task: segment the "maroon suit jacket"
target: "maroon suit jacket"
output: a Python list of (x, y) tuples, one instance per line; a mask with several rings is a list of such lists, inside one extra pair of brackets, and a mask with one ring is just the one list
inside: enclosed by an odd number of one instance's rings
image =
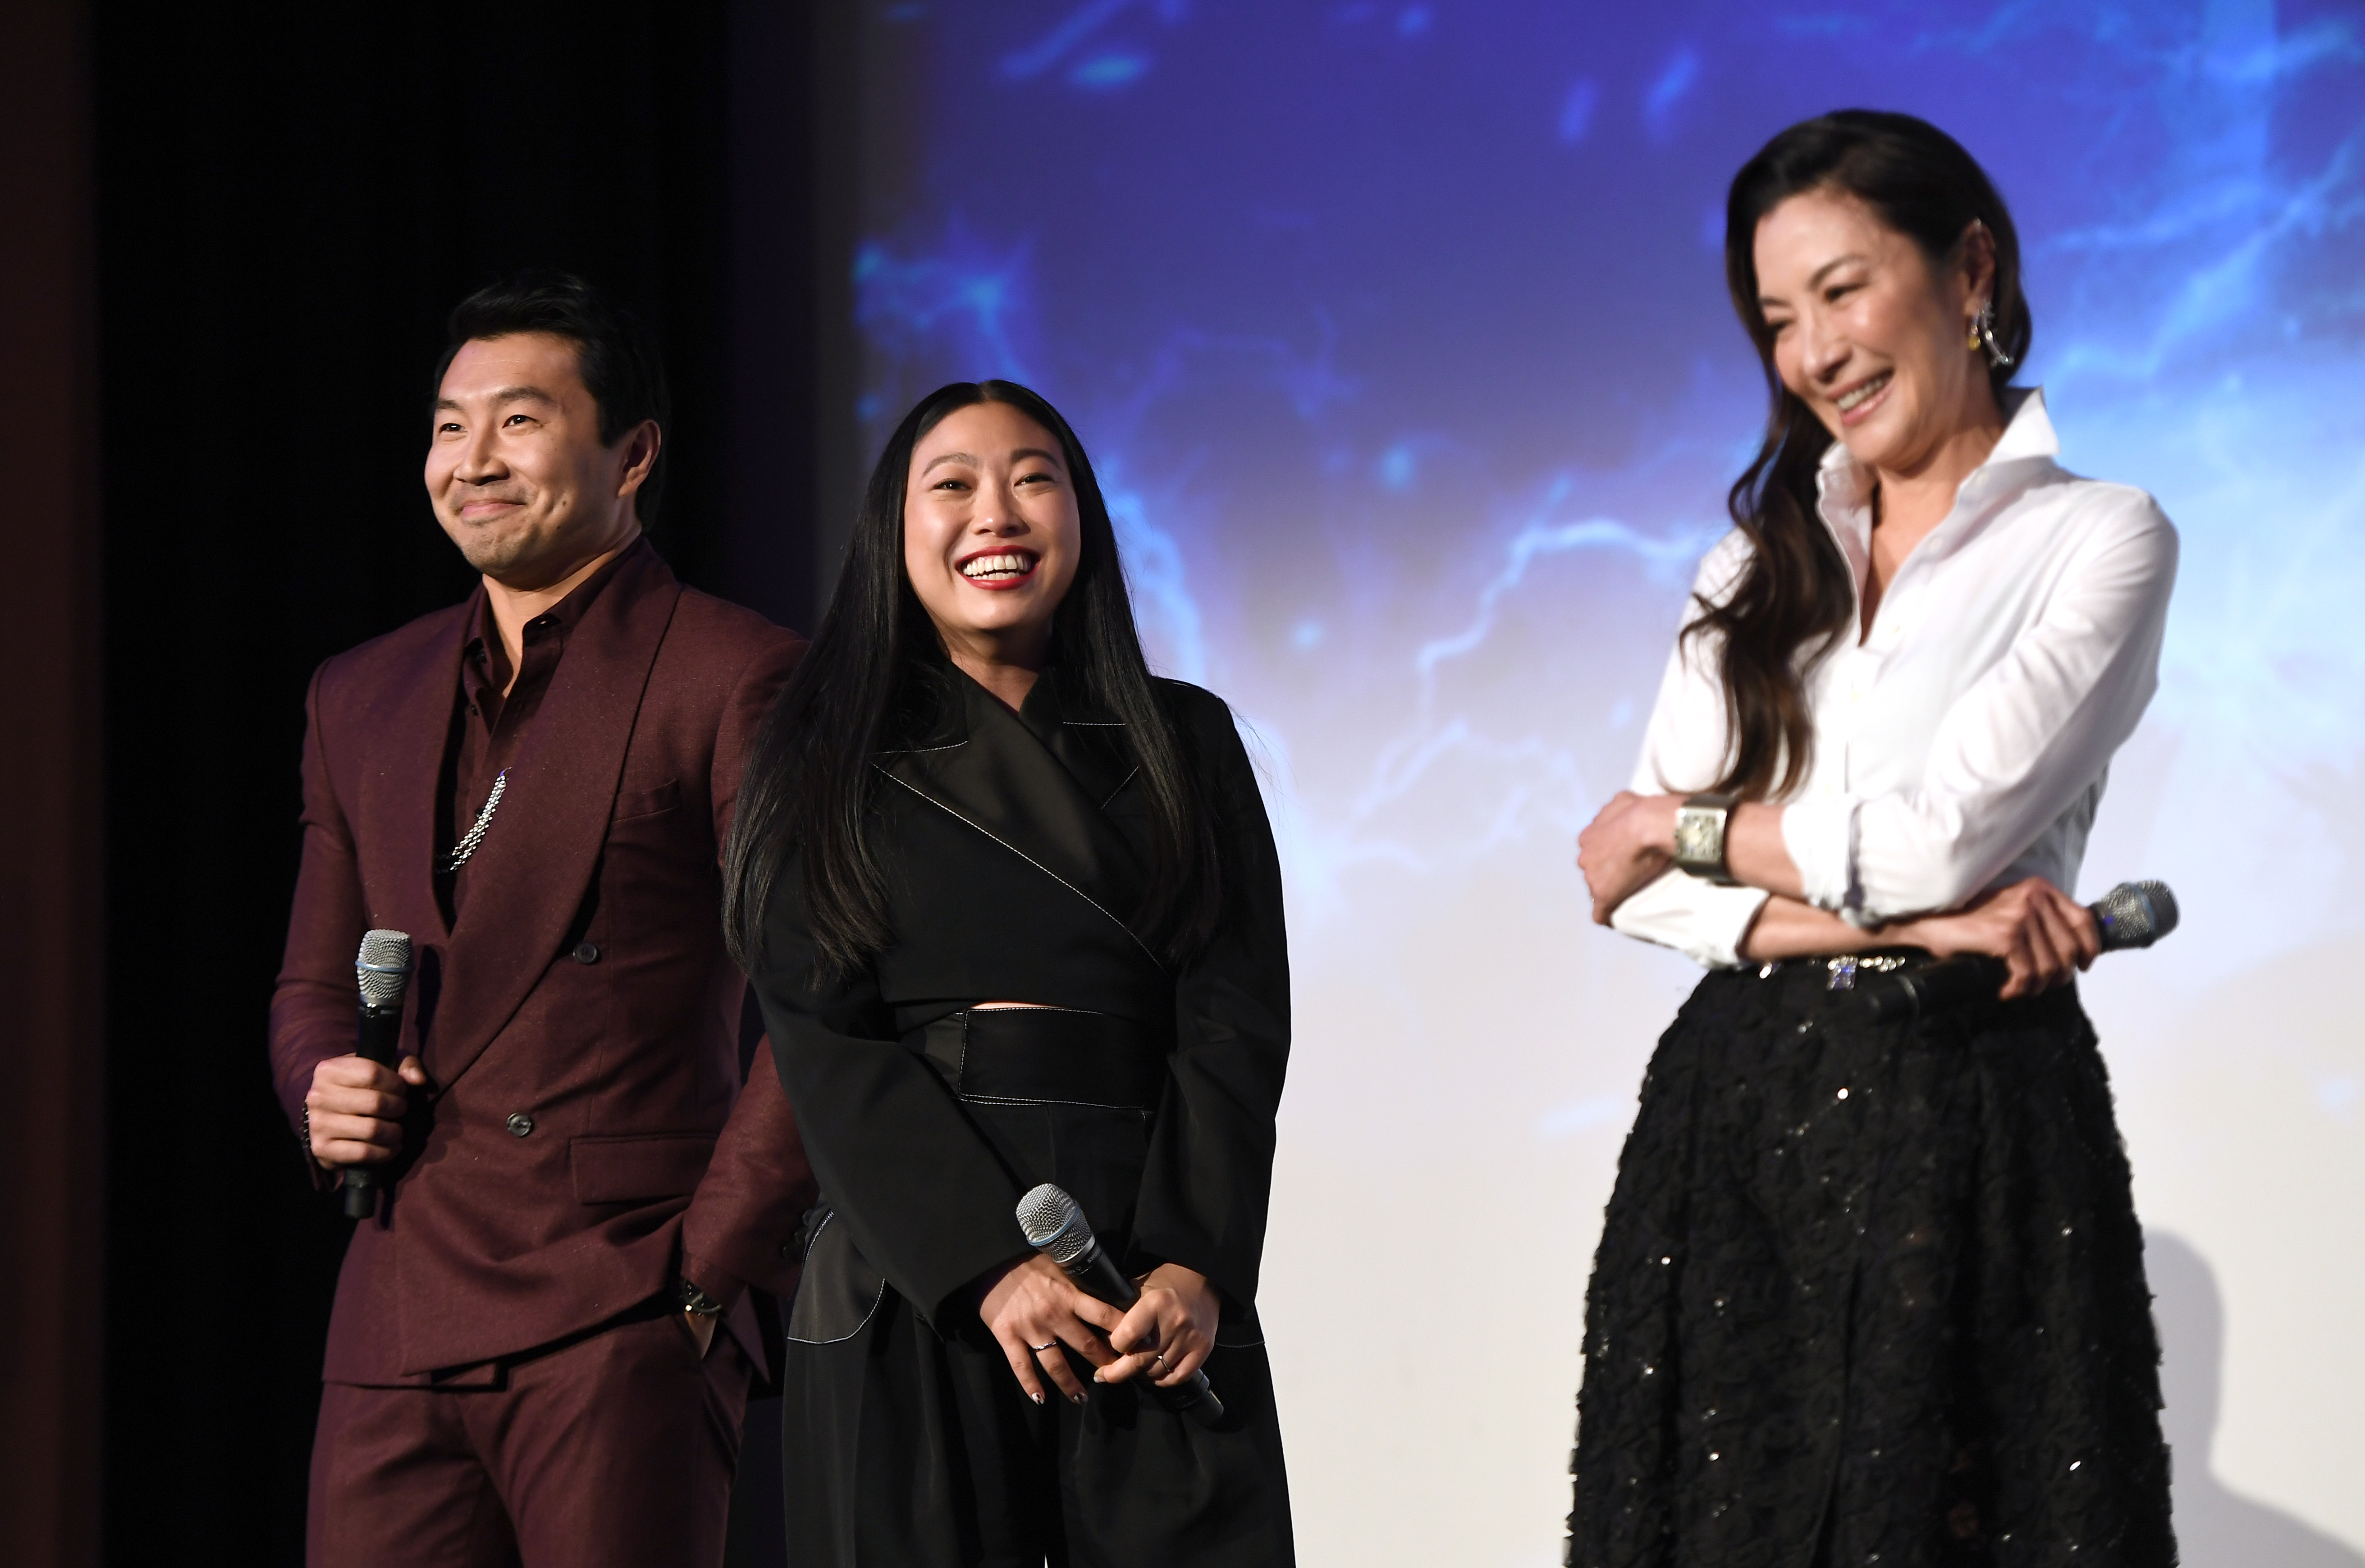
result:
[(429, 616), (321, 665), (308, 697), (301, 872), (270, 1024), (275, 1086), (292, 1126), (299, 1124), (316, 1063), (355, 1049), (355, 950), (365, 928), (410, 932), (417, 962), (406, 998), (405, 1048), (418, 1052), (434, 1087), (414, 1115), (394, 1190), (354, 1234), (339, 1282), (322, 1375), (331, 1383), (397, 1383), (531, 1350), (603, 1322), (668, 1290), (678, 1271), (734, 1303), (733, 1330), (761, 1366), (742, 1283), (789, 1294), (796, 1280), (791, 1237), (813, 1193), (809, 1167), (768, 1049), (741, 1091), (736, 1031), (745, 985), (721, 942), (718, 858), (745, 751), (803, 644), (751, 612), (683, 588), (645, 542), (633, 546), (573, 630), (515, 760), (495, 824), (473, 859), (458, 928), (446, 930), (432, 885), (437, 787), (477, 599)]

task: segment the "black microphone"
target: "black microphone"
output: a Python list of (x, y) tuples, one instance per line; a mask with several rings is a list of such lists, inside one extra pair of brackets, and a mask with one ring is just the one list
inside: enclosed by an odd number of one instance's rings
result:
[[(1045, 1182), (1026, 1193), (1016, 1208), (1017, 1218), (1029, 1244), (1059, 1266), (1085, 1294), (1128, 1311), (1139, 1298), (1140, 1291), (1100, 1245), (1076, 1200), (1059, 1186)], [(1223, 1418), (1224, 1409), (1201, 1369), (1182, 1383), (1168, 1388), (1149, 1383), (1149, 1394), (1166, 1407), (1189, 1417), (1203, 1426), (1213, 1427)]]
[[(1939, 1012), (1993, 1002), (2009, 977), (2008, 966), (2001, 959), (1982, 955), (1969, 955), (1944, 960), (1916, 970), (1901, 970), (1860, 980), (1856, 989), (1866, 998), (1872, 1018), (1880, 1023), (1912, 1020)], [(2121, 883), (2088, 909), (2098, 924), (2101, 949), (2105, 952), (2147, 947), (2175, 929), (2180, 917), (2176, 900), (2167, 885), (2156, 879)]]
[[(357, 1055), (391, 1069), (398, 1059), (404, 997), (412, 965), (412, 939), (407, 933), (375, 928), (364, 934), (355, 962), (360, 1000)], [(366, 1165), (346, 1168), (343, 1179), (343, 1212), (349, 1218), (364, 1219), (375, 1215), (381, 1181), (378, 1172)]]

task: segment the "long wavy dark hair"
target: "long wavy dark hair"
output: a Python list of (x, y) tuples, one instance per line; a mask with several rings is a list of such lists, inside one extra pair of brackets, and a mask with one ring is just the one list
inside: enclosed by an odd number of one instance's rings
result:
[(1132, 925), (1171, 964), (1181, 964), (1212, 935), (1221, 908), (1222, 877), (1216, 843), (1180, 728), (1155, 689), (1139, 642), (1107, 506), (1080, 441), (1065, 420), (1039, 395), (1013, 382), (950, 383), (921, 399), (890, 436), (869, 483), (833, 595), (814, 639), (770, 713), (745, 765), (723, 861), (723, 920), (733, 956), (751, 969), (762, 950), (762, 924), (780, 870), (797, 851), (821, 980), (852, 974), (892, 940), (884, 880), (866, 831), (878, 778), (872, 756), (894, 738), (899, 724), (951, 691), (952, 667), (938, 633), (911, 586), (904, 566), (904, 498), (915, 444), (949, 414), (983, 402), (1012, 406), (1058, 439), (1079, 509), (1082, 551), (1076, 574), (1054, 615), (1052, 650), (1063, 692), (1127, 726), (1150, 830), (1149, 885)]
[[(1778, 798), (1799, 787), (1811, 764), (1812, 729), (1805, 685), (1806, 671), (1850, 631), (1854, 597), (1850, 568), (1816, 513), (1818, 469), (1833, 439), (1808, 406), (1784, 387), (1776, 366), (1774, 339), (1760, 305), (1753, 247), (1760, 219), (1790, 196), (1819, 189), (1843, 191), (1862, 200), (1889, 227), (1914, 241), (1935, 271), (1953, 264), (1974, 221), (1984, 225), (1994, 240), (1995, 273), (1990, 297), (1996, 342), (2014, 364), (2024, 362), (2034, 328), (2023, 289), (2016, 229), (2001, 198), (1976, 160), (1947, 134), (1914, 116), (1845, 109), (1793, 125), (1770, 140), (1733, 178), (1727, 204), (1725, 269), (1732, 303), (1759, 355), (1772, 402), (1760, 451), (1728, 494), (1729, 512), (1752, 546), (1749, 565), (1724, 604), (1701, 602), (1683, 635), (1718, 634), (1729, 738), (1725, 772), (1713, 788), (1754, 799)], [(2011, 376), (2007, 364), (1989, 369), (1999, 399)]]

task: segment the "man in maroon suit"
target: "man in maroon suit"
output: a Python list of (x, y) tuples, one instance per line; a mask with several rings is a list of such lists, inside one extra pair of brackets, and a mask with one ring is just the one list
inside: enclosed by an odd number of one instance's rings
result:
[[(745, 1404), (762, 1351), (744, 1288), (793, 1289), (795, 1226), (813, 1191), (794, 1124), (765, 1048), (742, 1089), (736, 1036), (745, 984), (722, 948), (717, 859), (746, 748), (803, 644), (756, 615), (681, 587), (640, 533), (653, 505), (666, 414), (663, 375), (646, 331), (573, 278), (527, 279), (479, 292), (455, 310), (425, 472), (438, 518), (484, 580), (471, 599), (326, 662), (308, 695), (302, 869), (272, 1017), (272, 1059), (281, 1101), (324, 1185), (355, 1164), (380, 1167), (380, 1210), (353, 1234), (334, 1301), (312, 1472), (308, 1552), (313, 1564), (717, 1564)], [(397, 1070), (356, 1056), (356, 946), (373, 926), (409, 932), (417, 953)]]

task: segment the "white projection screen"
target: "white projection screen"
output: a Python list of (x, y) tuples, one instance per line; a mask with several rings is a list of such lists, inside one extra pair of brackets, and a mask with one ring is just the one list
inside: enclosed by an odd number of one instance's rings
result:
[(857, 301), (865, 467), (903, 409), (939, 382), (1003, 375), (1034, 385), (1073, 420), (1110, 495), (1154, 664), (1227, 697), (1262, 764), (1287, 870), (1297, 1019), (1262, 1296), (1306, 1563), (1538, 1568), (1558, 1562), (1586, 1276), (1645, 1060), (1697, 970), (1588, 924), (1572, 838), (1627, 775), (1695, 560), (1724, 531), (1723, 497), (1761, 429), (1765, 393), (1721, 279), (1721, 196), (1739, 162), (1784, 124), (1836, 106), (1903, 108), (1947, 128), (1990, 168), (2021, 225), (2037, 336), (2023, 381), (2046, 386), (2069, 468), (2150, 489), (2181, 530), (2184, 554), (2157, 701), (2114, 767), (2080, 890), (2157, 875), (2181, 895), (2184, 927), (2158, 949), (2104, 959), (2083, 987), (2113, 1076), (2162, 1325), (2180, 1527), (2192, 1565), (2365, 1564), (2365, 23), (2356, 6), (2248, 0), (2013, 3), (1329, 4), (1329, 0), (952, 0), (869, 6)]

